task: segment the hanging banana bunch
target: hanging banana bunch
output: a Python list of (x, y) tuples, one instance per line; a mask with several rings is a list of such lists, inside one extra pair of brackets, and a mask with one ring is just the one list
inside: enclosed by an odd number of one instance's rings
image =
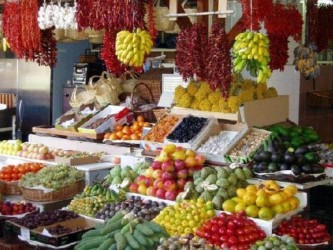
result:
[(268, 37), (259, 32), (249, 31), (238, 34), (235, 39), (236, 40), (233, 46), (233, 53), (234, 59), (233, 64), (234, 68), (234, 72), (238, 73), (242, 71), (246, 65), (246, 70), (250, 72), (251, 76), (257, 77), (257, 83), (265, 83), (272, 73), (268, 65), (270, 60), (269, 47), (269, 41)]
[(317, 62), (317, 54), (315, 50), (314, 46), (310, 45), (309, 47), (300, 45), (294, 49), (294, 58), (295, 56), (293, 63), (295, 65), (295, 69), (299, 71), (304, 77), (313, 79), (317, 77), (320, 73), (320, 68)]
[(150, 33), (145, 30), (139, 28), (134, 32), (132, 33), (127, 30), (124, 30), (117, 33), (116, 42), (116, 55), (119, 61), (127, 65), (131, 66), (140, 67), (144, 64), (145, 56), (149, 54), (153, 45), (153, 41)]

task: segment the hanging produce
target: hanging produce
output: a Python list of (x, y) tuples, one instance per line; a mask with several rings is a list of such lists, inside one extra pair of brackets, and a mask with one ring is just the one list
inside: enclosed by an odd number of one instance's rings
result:
[(126, 67), (118, 60), (116, 55), (115, 54), (116, 32), (110, 31), (106, 31), (103, 38), (103, 45), (104, 45), (101, 50), (101, 58), (105, 63), (106, 67), (110, 72), (118, 77), (119, 77), (126, 71)]
[(271, 59), (269, 63), (269, 67), (273, 70), (275, 69), (284, 70), (284, 66), (287, 62), (289, 57), (288, 52), (288, 37), (280, 36), (276, 35), (273, 33), (269, 33), (268, 36), (270, 42), (269, 46), (270, 56)]
[(132, 33), (127, 30), (124, 30), (117, 33), (116, 44), (116, 53), (118, 60), (125, 64), (130, 66), (141, 67), (144, 63), (145, 59), (145, 55), (149, 54), (153, 45), (153, 42), (150, 34), (146, 31), (139, 28), (134, 32)]
[(206, 79), (210, 86), (214, 90), (219, 89), (223, 95), (223, 96), (227, 96), (232, 79), (231, 66), (230, 47), (228, 43), (227, 36), (221, 21), (217, 20), (212, 26), (212, 34), (209, 38), (208, 43), (206, 62)]
[[(89, 20), (88, 18), (90, 10), (92, 10), (92, 7), (94, 0), (78, 0), (77, 3), (77, 12), (76, 16), (78, 24), (78, 30), (81, 31), (89, 27)], [(105, 8), (106, 7), (109, 5), (105, 4)]]
[(318, 76), (320, 72), (320, 68), (317, 62), (317, 55), (315, 51), (315, 49), (313, 45), (306, 46), (302, 46), (300, 45), (294, 49), (294, 56), (295, 58), (293, 64), (295, 65), (295, 69), (299, 71), (304, 77), (312, 79), (317, 77)]
[(176, 65), (178, 68), (180, 73), (185, 80), (191, 78), (195, 76), (201, 79), (204, 79), (205, 73), (205, 65), (206, 61), (205, 59), (207, 44), (207, 28), (205, 24), (201, 23), (195, 23), (191, 28), (185, 29), (180, 31), (177, 38), (177, 44)]
[(21, 18), (20, 3), (18, 2), (14, 2), (6, 1), (4, 5), (3, 18), (2, 17), (3, 23), (3, 30), (4, 36), (7, 40), (10, 45), (12, 51), (16, 54), (17, 58), (22, 58), (23, 56), (22, 40), (21, 33)]
[(241, 72), (246, 65), (246, 69), (250, 72), (251, 76), (257, 77), (257, 83), (266, 83), (267, 79), (272, 75), (271, 71), (268, 66), (270, 60), (269, 49), (269, 41), (268, 37), (258, 32), (249, 31), (238, 34), (235, 39), (236, 41), (233, 46), (234, 63), (234, 72)]
[(318, 8), (318, 14), (316, 20), (316, 28), (315, 26), (317, 36), (316, 37), (316, 44), (319, 52), (320, 51), (324, 50), (329, 47), (329, 43), (333, 38), (333, 29), (331, 23), (332, 25), (333, 19), (333, 6), (331, 5), (327, 5), (321, 4)]
[(35, 60), (39, 65), (50, 66), (52, 67), (55, 66), (57, 59), (57, 43), (55, 37), (53, 36), (53, 32), (54, 28), (43, 30), (41, 32), (41, 46), (39, 50), (36, 54)]

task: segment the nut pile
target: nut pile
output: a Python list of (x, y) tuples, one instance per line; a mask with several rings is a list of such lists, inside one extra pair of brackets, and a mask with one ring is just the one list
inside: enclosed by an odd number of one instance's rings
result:
[(203, 153), (207, 153), (217, 155), (221, 153), (235, 137), (237, 134), (237, 132), (229, 131), (223, 131), (218, 135), (216, 135), (211, 137), (202, 145), (201, 145), (197, 151)]
[(268, 135), (268, 134), (262, 132), (258, 130), (253, 130), (253, 129), (245, 135), (235, 146), (229, 153), (229, 155), (236, 156), (246, 156), (257, 149), (261, 145), (262, 141), (266, 139)]

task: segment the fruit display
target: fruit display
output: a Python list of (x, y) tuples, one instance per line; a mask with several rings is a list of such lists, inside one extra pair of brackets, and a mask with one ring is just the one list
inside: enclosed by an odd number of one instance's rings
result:
[(92, 185), (86, 186), (84, 190), (81, 194), (75, 196), (71, 201), (69, 205), (68, 204), (68, 209), (77, 213), (80, 214), (92, 217), (94, 217), (98, 211), (104, 207), (106, 203), (107, 204), (126, 199), (125, 198), (125, 192), (120, 189), (118, 194), (114, 191), (104, 187), (99, 183)]
[(196, 232), (196, 235), (207, 240), (210, 244), (221, 247), (221, 249), (227, 249), (248, 250), (250, 249), (250, 245), (257, 241), (265, 238), (265, 233), (251, 220), (246, 217), (244, 213), (230, 214), (222, 213), (217, 216), (205, 222), (201, 228)]
[(211, 218), (215, 216), (215, 212), (214, 207), (212, 202), (206, 202), (200, 198), (196, 200), (188, 200), (178, 203), (178, 202), (173, 206), (169, 206), (162, 210), (160, 213), (153, 221), (163, 226), (167, 232), (171, 235), (175, 236), (185, 236), (189, 234), (195, 234), (198, 229), (202, 226), (204, 222)]
[(179, 121), (180, 118), (178, 116), (172, 115), (168, 115), (159, 120), (158, 122), (148, 133), (143, 139), (147, 141), (157, 142), (161, 143), (164, 142), (165, 137), (171, 132), (174, 127)]
[(153, 196), (162, 199), (175, 200), (179, 192), (182, 192), (187, 181), (192, 180), (192, 176), (195, 171), (201, 169), (205, 160), (205, 158), (201, 155), (196, 154), (193, 150), (187, 150), (181, 147), (177, 147), (173, 144), (168, 144), (163, 147), (160, 153), (145, 172), (137, 177), (134, 183), (130, 185), (130, 191), (144, 195)]
[(247, 132), (231, 149), (227, 154), (226, 156), (227, 160), (233, 162), (233, 161), (245, 163), (252, 159), (252, 155), (261, 147), (262, 143), (270, 137), (270, 132), (263, 130), (253, 128)]
[(320, 73), (320, 66), (318, 63), (318, 56), (316, 52), (316, 49), (314, 45), (305, 46), (299, 45), (294, 50), (294, 59), (293, 64), (295, 65), (295, 69), (299, 71), (304, 77), (312, 79), (317, 77)]
[(266, 83), (268, 78), (270, 78), (272, 73), (268, 65), (270, 61), (269, 46), (269, 38), (265, 35), (259, 32), (248, 31), (239, 34), (236, 36), (234, 45), (233, 46), (233, 53), (234, 59), (233, 63), (235, 72), (241, 72), (246, 66), (246, 70), (248, 70), (253, 77), (257, 77), (257, 83)]
[(40, 226), (47, 226), (55, 223), (77, 218), (78, 216), (77, 214), (71, 211), (61, 210), (53, 210), (49, 211), (45, 211), (38, 213), (30, 213), (26, 215), (22, 218), (15, 218), (11, 220), (14, 222), (22, 226), (30, 229), (34, 229)]
[(17, 152), (17, 156), (27, 158), (29, 159), (46, 160), (54, 159), (54, 156), (53, 156), (49, 147), (43, 144), (36, 144), (25, 142), (23, 143), (22, 144), (22, 148), (21, 150)]
[(51, 152), (51, 154), (55, 157), (72, 158), (82, 158), (91, 156), (95, 156), (100, 157), (104, 155), (104, 153), (102, 152), (95, 153), (89, 152), (84, 152), (72, 150), (54, 149)]
[(187, 116), (189, 117), (184, 117), (182, 120), (175, 128), (167, 137), (167, 139), (173, 142), (183, 143), (190, 142), (194, 138), (201, 132), (205, 125), (207, 125), (208, 120), (205, 118), (196, 117), (192, 116)]
[(148, 55), (152, 49), (153, 43), (152, 37), (148, 31), (138, 28), (135, 32), (131, 33), (131, 32), (127, 30), (123, 30), (117, 33), (116, 44), (116, 55), (119, 61), (125, 64), (130, 66), (141, 67), (144, 63), (145, 59), (145, 55)]
[(12, 155), (17, 156), (18, 152), (20, 152), (22, 149), (22, 141), (20, 140), (4, 140), (0, 142), (0, 154), (8, 155)]
[(318, 142), (320, 139), (319, 135), (316, 132), (313, 128), (309, 127), (294, 126), (288, 127), (278, 124), (274, 125), (267, 129), (272, 132), (272, 136), (275, 138), (279, 138), (279, 141), (283, 143), (287, 148), (290, 147), (298, 148), (299, 147), (306, 144)]
[[(62, 225), (59, 224), (51, 227), (48, 227), (47, 230), (51, 235), (55, 235), (56, 236), (68, 234), (72, 233), (77, 230), (73, 230), (72, 228), (66, 227)], [(79, 228), (76, 229), (79, 230)]]
[(255, 244), (251, 245), (251, 246), (250, 250), (259, 250), (278, 249), (283, 249), (294, 250), (298, 250), (298, 248), (293, 238), (287, 235), (284, 235), (280, 237), (276, 236), (269, 236), (262, 240), (257, 241)]
[(128, 125), (120, 125), (116, 126), (115, 130), (111, 132), (104, 135), (104, 139), (107, 140), (113, 140), (111, 141), (120, 140), (136, 140), (134, 141), (140, 140), (142, 136), (142, 132), (144, 127), (151, 127), (152, 125), (148, 122), (146, 122), (143, 116), (138, 116), (136, 120), (132, 124)]
[(217, 135), (212, 136), (204, 143), (197, 149), (197, 152), (203, 153), (205, 154), (220, 155), (227, 147), (232, 140), (236, 137), (237, 133), (238, 132), (230, 131), (221, 131), (221, 133)]
[(80, 171), (73, 167), (66, 165), (56, 165), (58, 166), (48, 167), (42, 169), (36, 173), (28, 173), (23, 176), (20, 182), (21, 187), (29, 188), (38, 186), (42, 186), (46, 188), (57, 190), (74, 183), (80, 180), (84, 180), (84, 172)]
[(200, 170), (195, 172), (193, 176), (194, 182), (187, 182), (184, 188), (184, 192), (180, 193), (177, 197), (177, 201), (181, 201), (181, 200), (201, 198), (206, 202), (210, 201), (214, 204), (214, 208), (218, 210), (222, 210), (222, 205), (224, 201), (236, 195), (237, 188), (245, 188), (248, 184), (246, 180), (247, 179), (252, 177), (252, 172), (250, 168), (244, 167), (240, 167), (233, 169), (229, 167), (213, 167), (207, 166)]
[[(315, 176), (310, 177), (301, 179), (292, 178), (296, 176), (312, 174), (324, 174), (324, 167), (319, 163), (320, 159), (319, 154), (316, 152), (312, 151), (310, 147), (304, 145), (297, 148), (290, 147), (285, 149), (284, 145), (275, 140), (269, 142), (268, 149), (259, 151), (254, 155), (254, 160), (253, 171), (260, 177), (266, 177), (261, 174), (266, 174), (267, 178), (275, 178), (279, 179), (284, 178), (291, 181), (295, 180), (306, 181), (314, 180)], [(285, 176), (280, 177), (277, 175), (267, 174), (272, 173), (284, 174)], [(293, 176), (290, 177), (286, 176), (289, 174)], [(322, 178), (320, 176), (315, 178)]]
[(98, 248), (101, 249), (113, 249), (117, 250), (134, 249), (156, 249), (161, 239), (168, 238), (169, 236), (161, 226), (152, 221), (140, 220), (133, 218), (130, 214), (126, 215), (124, 211), (119, 211), (110, 219), (106, 223), (95, 229), (89, 231), (82, 235), (82, 240), (75, 247), (76, 250), (85, 250)]
[(171, 249), (178, 250), (193, 250), (198, 249), (213, 250), (220, 249), (218, 248), (208, 244), (206, 240), (198, 237), (194, 237), (193, 235), (186, 235), (188, 236), (183, 236), (181, 237), (177, 236), (173, 236), (167, 239), (162, 241), (160, 246), (158, 246), (157, 250), (167, 250)]
[(17, 181), (21, 179), (23, 175), (30, 172), (34, 172), (35, 173), (44, 168), (44, 164), (40, 163), (39, 163), (27, 162), (29, 163), (24, 163), (16, 165), (11, 165), (3, 166), (0, 171), (0, 180), (3, 181)]
[(329, 242), (331, 238), (329, 234), (325, 225), (324, 224), (320, 224), (317, 220), (313, 219), (306, 219), (300, 216), (295, 216), (289, 220), (285, 220), (281, 222), (275, 232), (278, 235), (283, 235), (287, 234), (295, 239), (296, 243), (301, 244), (312, 244), (325, 243)]
[(37, 207), (28, 202), (27, 203), (23, 202), (11, 202), (7, 201), (9, 202), (1, 202), (0, 205), (0, 214), (3, 216), (7, 216), (20, 215), (33, 212), (35, 212), (39, 209)]
[(295, 195), (298, 191), (296, 185), (289, 185), (282, 189), (275, 181), (271, 180), (265, 181), (259, 186), (253, 185), (249, 185), (245, 188), (240, 188), (236, 190), (237, 196), (234, 197), (225, 201), (222, 206), (224, 211), (231, 212), (239, 212), (244, 211), (248, 217), (258, 218), (264, 220), (270, 220), (275, 217), (276, 214), (283, 214), (296, 209), (299, 207), (300, 201)]
[(109, 173), (104, 179), (104, 184), (108, 185), (112, 185), (119, 184), (123, 188), (128, 191), (128, 188), (135, 180), (139, 174), (135, 171), (134, 171), (132, 167), (128, 166), (123, 167), (123, 168), (119, 166), (116, 166), (111, 169)]
[(103, 209), (96, 214), (96, 218), (104, 220), (107, 220), (113, 217), (119, 210), (123, 210), (127, 213), (133, 213), (136, 218), (144, 219), (149, 221), (156, 217), (162, 209), (163, 210), (166, 206), (165, 202), (160, 202), (149, 200), (144, 200), (140, 197), (136, 196), (131, 196), (130, 198), (124, 201), (117, 202), (110, 204), (106, 204)]

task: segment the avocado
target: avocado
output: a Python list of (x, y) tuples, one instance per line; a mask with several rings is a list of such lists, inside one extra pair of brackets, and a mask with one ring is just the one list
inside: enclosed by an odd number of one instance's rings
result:
[(268, 172), (273, 173), (280, 170), (279, 169), (279, 168), (277, 164), (275, 163), (269, 163), (268, 166)]
[(319, 174), (324, 172), (324, 167), (321, 165), (317, 163), (311, 165), (313, 175), (314, 174)]
[(259, 171), (260, 173), (264, 173), (268, 171), (268, 164), (266, 162), (263, 162), (259, 163), (259, 167), (258, 165)]
[(271, 162), (271, 157), (272, 153), (268, 151), (261, 151), (263, 152), (259, 152), (261, 153), (259, 154), (261, 162)]
[(283, 154), (276, 152), (274, 153), (272, 153), (271, 160), (273, 163), (282, 163), (284, 161), (284, 157)]
[(312, 163), (317, 163), (320, 159), (319, 155), (317, 153), (313, 152), (309, 152), (304, 155), (306, 162), (311, 164)]
[(291, 169), (289, 165), (286, 163), (281, 163), (279, 166), (281, 171), (286, 170), (290, 170)]
[(300, 154), (304, 155), (306, 153), (310, 151), (309, 147), (307, 146), (300, 146), (302, 147), (298, 147), (295, 152), (295, 154)]
[(291, 165), (292, 164), (296, 163), (297, 159), (294, 153), (286, 152), (284, 156), (284, 160), (286, 163)]
[(301, 168), (300, 167), (296, 165), (292, 165), (291, 170), (292, 171), (294, 175), (301, 175), (302, 173)]
[(302, 154), (298, 154), (296, 155), (297, 159), (297, 165), (299, 166), (303, 166), (301, 165), (305, 164), (306, 161), (304, 156)]
[(304, 166), (303, 164), (301, 168), (302, 172), (303, 172), (307, 174), (310, 174), (312, 171), (311, 165), (309, 164), (304, 164)]

